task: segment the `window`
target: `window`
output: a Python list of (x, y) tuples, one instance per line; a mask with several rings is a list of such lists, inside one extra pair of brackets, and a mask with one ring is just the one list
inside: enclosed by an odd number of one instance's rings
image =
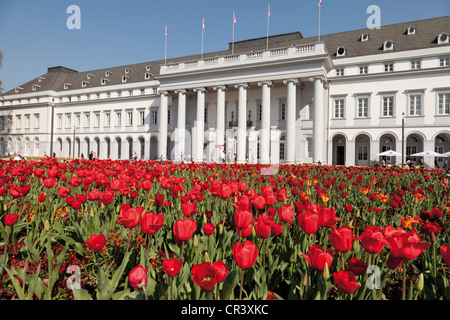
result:
[(122, 116), (121, 112), (117, 112), (116, 115), (116, 126), (121, 126), (122, 124), (122, 119), (121, 115)]
[(129, 96), (133, 96), (133, 90), (129, 90)]
[(358, 160), (368, 160), (368, 146), (366, 145), (359, 145), (358, 148)]
[(145, 112), (143, 111), (139, 111), (139, 125), (144, 125), (145, 123)]
[(359, 98), (358, 100), (358, 104), (357, 117), (360, 118), (364, 118), (368, 117), (368, 98)]
[(259, 104), (258, 111), (258, 117), (260, 121), (262, 118), (262, 106), (263, 105)]
[(128, 126), (132, 126), (133, 124), (133, 113), (132, 111), (128, 111), (127, 114), (127, 124)]
[(286, 105), (287, 104), (283, 103), (281, 105), (281, 111), (280, 109), (281, 115), (281, 120), (286, 120)]
[(412, 116), (416, 116), (421, 114), (421, 104), (422, 96), (420, 95), (411, 95), (409, 98), (409, 115)]
[(172, 123), (171, 122), (171, 111), (169, 108), (167, 113), (168, 117), (168, 124)]
[(409, 155), (417, 153), (417, 146), (413, 145), (411, 146), (406, 146), (406, 155), (409, 156)]
[(111, 98), (111, 93), (109, 92), (107, 92), (107, 98)]
[(90, 127), (90, 114), (85, 114), (85, 123), (84, 127)]
[(449, 57), (444, 57), (446, 58), (440, 58), (440, 65), (441, 67), (445, 66), (449, 66)]
[(279, 148), (280, 146), (279, 155), (280, 160), (285, 160), (285, 145), (284, 140), (282, 143), (280, 140)]
[(72, 115), (68, 114), (66, 116), (66, 128), (71, 128), (71, 116)]
[(80, 114), (76, 114), (75, 117), (75, 127), (78, 128), (80, 127)]
[(21, 116), (19, 115), (17, 115), (16, 118), (17, 121), (15, 122), (17, 122), (16, 127), (16, 129), (21, 129)]
[(62, 115), (57, 115), (57, 127), (58, 129), (62, 129)]
[(143, 95), (145, 94), (145, 89), (140, 89), (140, 94)]
[(394, 98), (393, 96), (389, 96), (387, 97), (383, 97), (383, 108), (382, 113), (383, 117), (391, 117), (393, 116), (394, 102)]
[(4, 116), (0, 116), (0, 130), (4, 130), (5, 128), (5, 118)]
[(411, 62), (411, 69), (420, 69), (421, 67), (421, 61), (419, 60), (414, 60), (412, 61)]
[(120, 91), (118, 91), (117, 94), (118, 97), (121, 97), (122, 96), (122, 92)]
[(111, 125), (111, 115), (108, 111), (106, 114), (105, 112), (105, 125), (106, 127), (110, 127)]
[(334, 118), (344, 118), (344, 99), (336, 99), (334, 105)]
[(359, 67), (360, 73), (361, 74), (367, 74), (368, 72), (368, 66), (361, 66)]
[(25, 115), (25, 129), (30, 129), (30, 124), (31, 120), (30, 119), (30, 115)]
[(152, 125), (157, 125), (157, 110), (152, 110), (152, 116), (151, 121), (152, 119)]
[(204, 123), (207, 123), (208, 115), (208, 106), (205, 105), (204, 112)]
[(441, 115), (450, 115), (450, 93), (442, 93), (438, 94), (438, 114)]
[(94, 127), (100, 127), (100, 115), (99, 113), (95, 113), (94, 116)]
[(393, 70), (393, 63), (389, 63), (385, 64), (385, 72), (392, 72)]
[(342, 68), (338, 69), (336, 69), (336, 76), (344, 76), (344, 69)]

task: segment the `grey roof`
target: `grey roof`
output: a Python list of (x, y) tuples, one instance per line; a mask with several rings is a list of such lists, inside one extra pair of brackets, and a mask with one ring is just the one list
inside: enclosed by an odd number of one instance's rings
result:
[[(450, 16), (407, 22), (383, 26), (379, 29), (363, 29), (323, 35), (319, 38), (325, 45), (332, 59), (339, 59), (336, 54), (338, 47), (344, 47), (346, 51), (345, 57), (352, 57), (384, 53), (383, 48), (383, 43), (388, 40), (394, 41), (394, 52), (442, 46), (437, 44), (437, 36), (443, 32), (450, 34)], [(82, 81), (87, 81), (85, 88), (96, 87), (107, 87), (111, 85), (123, 83), (121, 77), (128, 77), (126, 83), (133, 83), (153, 80), (158, 77), (160, 68), (166, 61), (159, 60), (81, 72), (64, 67), (57, 67), (49, 68), (47, 73), (20, 86), (22, 89), (20, 93), (38, 92), (47, 90), (66, 91), (83, 88)], [(280, 48), (317, 42), (318, 36), (304, 38), (300, 32), (293, 32), (269, 37), (269, 48)], [(266, 37), (234, 42), (234, 54), (266, 49)], [(200, 54), (167, 59), (167, 63), (196, 60), (201, 58)], [(205, 53), (204, 58), (227, 55), (231, 54), (232, 45), (230, 42), (227, 50)], [(407, 36), (407, 29), (412, 26), (416, 28), (416, 34)], [(369, 35), (369, 41), (361, 41), (361, 36), (364, 32)], [(9, 95), (15, 94), (15, 88), (4, 94)], [(146, 73), (150, 73), (150, 77), (146, 79)], [(102, 79), (106, 79), (104, 85), (101, 84)], [(40, 86), (32, 90), (34, 84)], [(151, 70), (145, 70), (149, 65)], [(65, 89), (65, 84), (71, 85)], [(110, 72), (109, 77), (104, 73)], [(129, 74), (124, 71), (130, 69)], [(87, 79), (90, 74), (92, 79)]]

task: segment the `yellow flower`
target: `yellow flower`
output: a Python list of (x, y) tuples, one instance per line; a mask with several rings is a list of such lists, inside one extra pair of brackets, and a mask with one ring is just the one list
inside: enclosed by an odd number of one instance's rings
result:
[(419, 221), (409, 216), (408, 216), (406, 220), (400, 215), (400, 221), (403, 227), (406, 228), (411, 228), (413, 224), (415, 224), (419, 223)]
[(389, 195), (385, 195), (380, 193), (379, 195), (378, 193), (378, 195), (380, 202), (385, 203), (389, 200)]

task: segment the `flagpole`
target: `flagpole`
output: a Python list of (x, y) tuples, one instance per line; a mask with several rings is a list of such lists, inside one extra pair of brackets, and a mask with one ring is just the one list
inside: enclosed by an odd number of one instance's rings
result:
[(269, 42), (269, 27), (270, 11), (270, 4), (268, 4), (268, 11), (267, 26), (267, 37), (266, 46), (266, 50), (268, 50)]
[(233, 10), (233, 25), (232, 40), (232, 54), (234, 54), (234, 33), (235, 17), (235, 13)]
[(165, 63), (166, 65), (167, 57), (167, 24), (165, 27)]
[(202, 44), (201, 55), (201, 59), (203, 59), (203, 48), (204, 32), (204, 17), (202, 20)]
[(321, 19), (320, 14), (321, 4), (321, 0), (319, 0), (319, 27), (318, 42), (320, 42), (320, 17)]

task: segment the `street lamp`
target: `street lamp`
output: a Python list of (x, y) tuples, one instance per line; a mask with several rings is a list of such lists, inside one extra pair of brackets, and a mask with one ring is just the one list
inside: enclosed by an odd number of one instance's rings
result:
[(404, 112), (402, 112), (402, 153), (401, 151), (402, 155), (402, 169), (404, 166), (404, 155), (405, 151), (404, 144), (405, 144), (404, 135), (405, 119)]
[(51, 127), (50, 144), (50, 157), (53, 157), (53, 142), (54, 124), (54, 98), (52, 98), (51, 111)]
[(75, 159), (75, 134), (76, 126), (74, 126), (73, 133), (73, 143), (72, 141), (73, 145), (73, 150), (72, 154)]

